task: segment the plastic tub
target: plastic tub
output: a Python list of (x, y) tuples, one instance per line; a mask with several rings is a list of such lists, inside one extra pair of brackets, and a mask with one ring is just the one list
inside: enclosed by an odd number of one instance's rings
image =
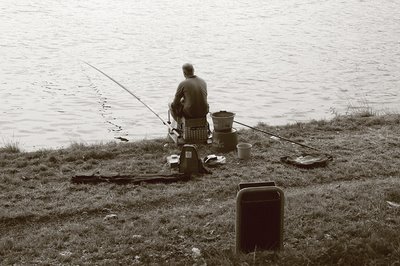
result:
[(234, 118), (235, 114), (231, 112), (223, 111), (218, 111), (220, 112), (215, 112), (211, 114), (212, 119), (214, 128), (214, 131), (219, 132), (229, 132), (231, 131)]
[(237, 139), (237, 131), (234, 127), (228, 132), (219, 132), (214, 130), (213, 135), (213, 141), (217, 146), (217, 150), (223, 152), (225, 152), (234, 151), (236, 147), (238, 142)]
[(246, 160), (250, 158), (251, 152), (252, 144), (248, 143), (240, 143), (235, 147), (237, 147), (238, 157), (239, 159), (243, 159)]

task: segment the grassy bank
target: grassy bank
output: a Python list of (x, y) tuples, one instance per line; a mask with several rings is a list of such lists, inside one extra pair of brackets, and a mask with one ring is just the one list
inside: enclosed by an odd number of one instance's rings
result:
[[(248, 161), (240, 161), (234, 152), (224, 154), (227, 164), (211, 169), (212, 173), (193, 177), (189, 181), (166, 184), (117, 185), (104, 183), (96, 185), (77, 185), (70, 182), (71, 177), (77, 173), (115, 173), (135, 175), (155, 173), (175, 173), (166, 164), (166, 156), (179, 153), (179, 149), (163, 139), (126, 143), (87, 146), (76, 144), (64, 150), (46, 150), (28, 153), (22, 152), (13, 144), (0, 149), (0, 265), (69, 265), (116, 265), (152, 264), (187, 265), (324, 265), (328, 264), (351, 265), (400, 265), (400, 208), (395, 205), (400, 203), (400, 115), (367, 116), (339, 116), (330, 121), (318, 121), (275, 127), (259, 124), (260, 128), (323, 150), (333, 155), (334, 159), (326, 167), (303, 169), (279, 162), (282, 156), (292, 156), (311, 151), (296, 145), (271, 139), (268, 135), (249, 130), (239, 130), (239, 140), (253, 143), (252, 158)], [(258, 252), (245, 255), (235, 255), (235, 208), (236, 188), (239, 182), (272, 180), (285, 191), (284, 250), (278, 253)], [(218, 154), (214, 146), (199, 146), (199, 155)]]

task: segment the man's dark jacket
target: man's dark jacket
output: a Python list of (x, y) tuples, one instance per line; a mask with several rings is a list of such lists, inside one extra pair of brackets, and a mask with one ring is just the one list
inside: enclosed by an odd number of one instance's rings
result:
[(202, 79), (195, 75), (190, 77), (189, 77), (180, 83), (177, 89), (174, 100), (172, 103), (172, 108), (177, 111), (179, 116), (181, 115), (187, 118), (198, 118), (205, 117), (209, 110), (209, 107), (207, 101), (207, 86), (206, 82)]

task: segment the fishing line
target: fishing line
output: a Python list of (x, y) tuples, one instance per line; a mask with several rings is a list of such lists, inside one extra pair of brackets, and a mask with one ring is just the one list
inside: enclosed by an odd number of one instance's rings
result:
[(124, 86), (110, 76), (105, 73), (96, 67), (92, 65), (85, 61), (81, 60), (81, 61), (99, 72), (108, 78), (119, 86), (127, 92), (134, 97), (147, 108), (155, 115), (159, 118), (159, 120), (171, 130), (175, 135), (179, 136), (179, 133), (168, 123), (163, 120), (151, 107), (144, 102), (137, 96)]
[(89, 87), (95, 92), (99, 99), (98, 102), (100, 104), (100, 108), (99, 111), (101, 116), (102, 116), (106, 123), (112, 126), (112, 128), (107, 130), (114, 132), (122, 132), (123, 128), (121, 126), (114, 122), (111, 121), (116, 119), (112, 116), (112, 112), (108, 110), (112, 108), (111, 107), (107, 102), (107, 97), (103, 96), (103, 95), (99, 88), (95, 85), (90, 77), (83, 71), (83, 67), (81, 67), (84, 74), (89, 82)]

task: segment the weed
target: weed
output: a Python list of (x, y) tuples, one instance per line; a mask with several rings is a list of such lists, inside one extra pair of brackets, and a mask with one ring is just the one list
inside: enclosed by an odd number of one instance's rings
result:
[(10, 141), (12, 142), (3, 143), (3, 147), (0, 147), (0, 152), (9, 153), (20, 153), (21, 151), (20, 147), (19, 146), (19, 142), (17, 141)]

